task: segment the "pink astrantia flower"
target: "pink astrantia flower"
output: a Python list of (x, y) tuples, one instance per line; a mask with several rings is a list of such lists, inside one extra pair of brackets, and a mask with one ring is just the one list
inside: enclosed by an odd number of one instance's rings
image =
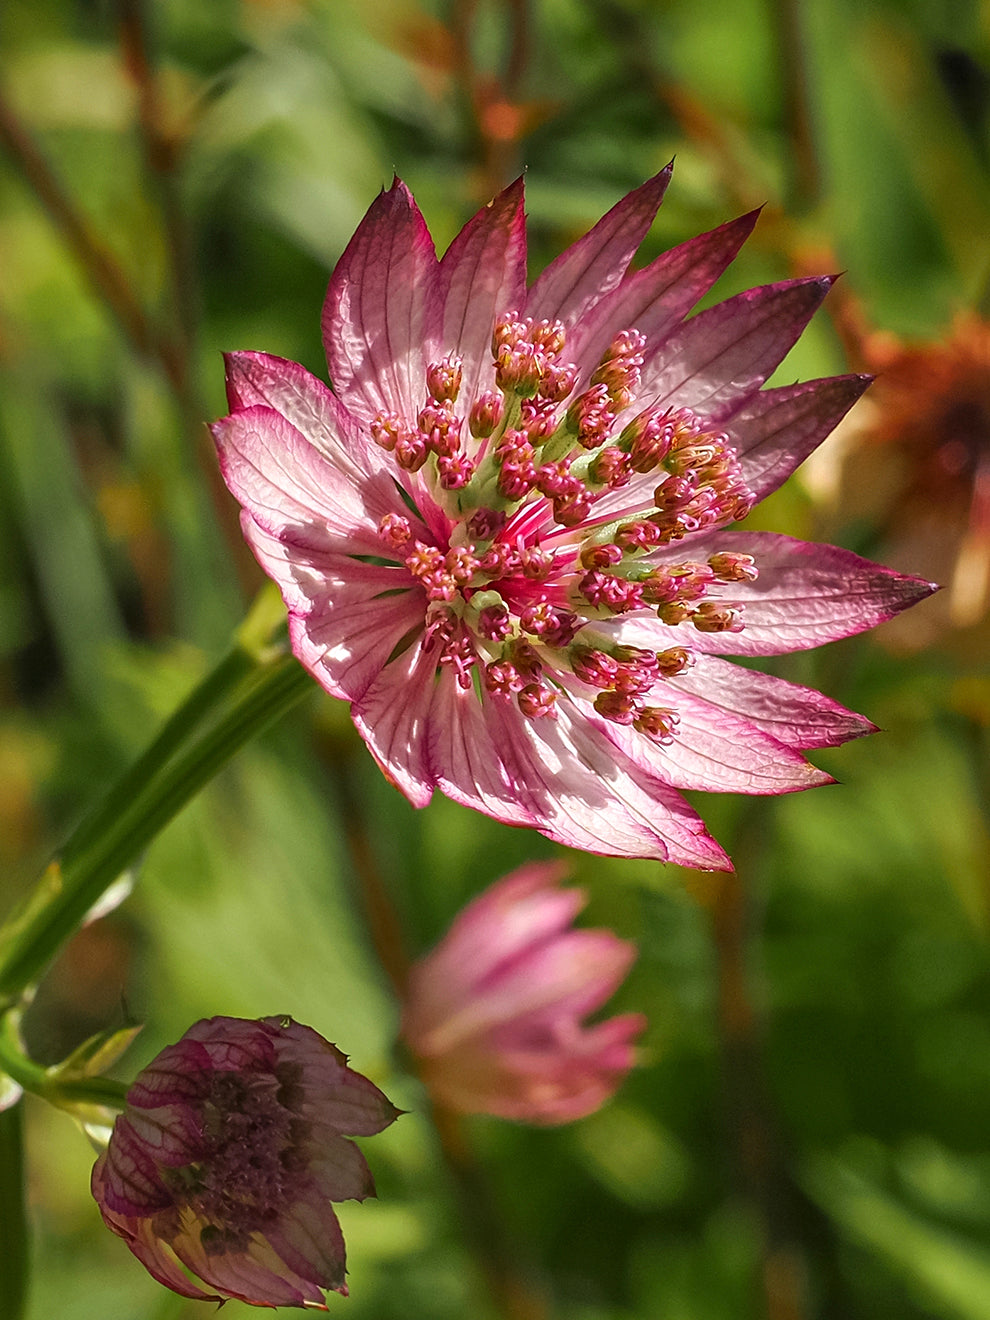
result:
[(735, 666), (721, 657), (766, 655), (811, 647), (870, 628), (930, 592), (930, 584), (878, 567), (845, 550), (732, 528), (819, 444), (865, 388), (866, 377), (848, 376), (760, 390), (821, 302), (832, 280), (802, 278), (744, 292), (685, 321), (684, 316), (727, 267), (755, 222), (755, 212), (682, 244), (638, 271), (628, 265), (652, 221), (670, 176), (667, 169), (620, 202), (527, 288), (523, 185), (517, 181), (467, 223), (440, 261), (414, 199), (400, 181), (374, 202), (333, 273), (322, 317), (332, 390), (294, 363), (253, 352), (229, 355), (227, 381), (231, 413), (213, 427), (225, 480), (243, 507), (243, 532), (287, 602), (294, 653), (331, 694), (350, 700), (355, 723), (387, 776), (419, 807), (437, 790), (509, 824), (532, 826), (572, 848), (724, 869), (731, 863), (678, 792), (686, 788), (776, 795), (829, 781), (801, 753), (870, 732), (873, 725), (815, 692)]
[(346, 1294), (344, 1241), (330, 1201), (374, 1196), (374, 1182), (362, 1153), (343, 1135), (366, 1136), (382, 1131), (399, 1113), (372, 1083), (346, 1066), (346, 1056), (311, 1029), (282, 1017), (251, 1021), (218, 1016), (195, 1024), (176, 1045), (165, 1048), (139, 1075), (128, 1091), (126, 1110), (116, 1119), (109, 1145), (94, 1167), (91, 1186), (104, 1220), (160, 1283), (187, 1297), (220, 1301), (233, 1298), (263, 1306), (300, 1306), (325, 1310), (323, 1289)]
[(587, 1027), (581, 1020), (603, 1004), (623, 980), (636, 955), (635, 947), (606, 930), (572, 930), (573, 920), (586, 901), (582, 890), (558, 888), (564, 868), (558, 863), (532, 863), (497, 882), (461, 912), (440, 944), (412, 968), (401, 1032), (418, 1060), (420, 1074), (434, 1098), (451, 1109), (541, 1124), (563, 1124), (593, 1112), (612, 1096), (634, 1063), (633, 1041), (646, 1023), (641, 1014), (625, 1014)]

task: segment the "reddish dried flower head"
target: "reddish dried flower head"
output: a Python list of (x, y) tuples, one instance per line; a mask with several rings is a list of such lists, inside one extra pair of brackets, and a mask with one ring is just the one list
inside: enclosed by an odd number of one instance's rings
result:
[[(844, 467), (843, 509), (868, 514), (879, 526), (892, 559), (909, 561), (945, 581), (949, 589), (926, 609), (899, 622), (891, 640), (912, 647), (946, 639), (954, 628), (973, 628), (990, 615), (990, 323), (972, 313), (960, 315), (945, 340), (909, 345), (886, 333), (868, 335), (864, 347), (868, 364), (880, 374), (868, 399), (850, 416), (844, 439), (869, 442), (849, 450)], [(976, 633), (972, 641), (985, 652), (986, 636)]]
[(605, 1002), (624, 978), (636, 954), (635, 947), (606, 930), (575, 930), (571, 924), (586, 900), (581, 890), (558, 888), (564, 868), (554, 863), (526, 865), (495, 884), (460, 913), (442, 942), (412, 969), (401, 1032), (419, 1061), (420, 1073), (434, 1098), (452, 1109), (541, 1124), (560, 1124), (592, 1113), (612, 1096), (634, 1063), (633, 1041), (646, 1025), (641, 1014), (625, 1014), (587, 1027), (582, 1020)]
[[(842, 550), (732, 528), (816, 447), (860, 394), (867, 379), (845, 377), (761, 390), (825, 295), (830, 279), (800, 279), (744, 292), (685, 321), (685, 315), (727, 267), (755, 222), (755, 212), (680, 245), (638, 271), (629, 263), (651, 224), (669, 178), (668, 169), (625, 198), (527, 288), (522, 183), (514, 183), (466, 225), (440, 261), (412, 196), (399, 181), (375, 201), (332, 274), (322, 324), (333, 392), (293, 363), (251, 352), (228, 357), (230, 415), (213, 426), (224, 477), (243, 507), (244, 535), (286, 598), (294, 653), (328, 691), (351, 702), (353, 719), (384, 771), (417, 806), (437, 789), (508, 824), (529, 825), (574, 848), (724, 869), (730, 862), (678, 791), (686, 788), (774, 794), (828, 781), (801, 754), (870, 731), (870, 724), (820, 695), (730, 664), (718, 656), (757, 656), (810, 647), (869, 628), (931, 591), (930, 585), (878, 567)], [(599, 663), (589, 683), (583, 657), (630, 646), (650, 654), (637, 683), (612, 690)], [(683, 649), (692, 661), (671, 671), (654, 657)]]
[(344, 1136), (369, 1136), (386, 1128), (399, 1113), (372, 1083), (346, 1066), (346, 1056), (311, 1029), (281, 1017), (255, 1021), (218, 1017), (196, 1023), (177, 1044), (164, 1049), (139, 1075), (127, 1093), (127, 1108), (116, 1120), (109, 1145), (94, 1167), (91, 1188), (107, 1226), (123, 1239), (156, 1280), (187, 1297), (220, 1301), (234, 1298), (256, 1305), (325, 1308), (323, 1289), (346, 1294), (344, 1241), (330, 1201), (374, 1196), (374, 1182), (361, 1151)]

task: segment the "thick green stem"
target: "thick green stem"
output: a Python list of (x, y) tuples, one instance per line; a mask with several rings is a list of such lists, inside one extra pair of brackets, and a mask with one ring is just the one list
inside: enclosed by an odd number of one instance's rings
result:
[(88, 1106), (104, 1109), (121, 1110), (125, 1106), (126, 1084), (101, 1076), (61, 1076), (58, 1069), (49, 1069), (33, 1061), (26, 1053), (20, 1034), (20, 1009), (13, 1009), (4, 1014), (0, 1022), (0, 1071), (12, 1078), (26, 1091), (36, 1095), (62, 1108), (77, 1109)]
[(270, 645), (273, 615), (269, 597), (264, 595), (239, 633), (238, 644), (209, 674), (168, 722), (147, 752), (112, 787), (101, 805), (85, 820), (45, 872), (36, 888), (0, 931), (0, 1005), (15, 1002), (36, 979), (117, 878), (137, 861), (152, 839), (223, 766), (241, 746), (296, 704), (311, 689), (311, 681), (284, 647)]
[(0, 1314), (7, 1320), (20, 1320), (26, 1313), (29, 1276), (28, 1244), (29, 1240), (26, 1216), (23, 1158), (22, 1105), (18, 1103), (0, 1112), (0, 1262)]

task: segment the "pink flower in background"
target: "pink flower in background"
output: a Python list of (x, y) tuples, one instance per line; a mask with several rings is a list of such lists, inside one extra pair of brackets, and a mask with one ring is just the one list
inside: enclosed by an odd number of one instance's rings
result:
[(383, 1131), (399, 1113), (372, 1083), (346, 1066), (346, 1056), (311, 1029), (281, 1017), (249, 1021), (218, 1016), (195, 1024), (176, 1045), (165, 1048), (139, 1075), (127, 1093), (127, 1108), (116, 1120), (107, 1150), (93, 1167), (92, 1190), (104, 1220), (160, 1283), (187, 1297), (220, 1301), (233, 1298), (263, 1306), (305, 1306), (325, 1310), (323, 1289), (346, 1293), (344, 1241), (330, 1201), (374, 1196), (374, 1182), (362, 1153), (343, 1135), (364, 1136)]
[(602, 1005), (620, 985), (636, 955), (635, 947), (606, 930), (572, 930), (572, 922), (586, 901), (582, 890), (558, 888), (564, 868), (556, 863), (528, 864), (495, 884), (461, 911), (441, 943), (412, 969), (402, 1021), (402, 1034), (418, 1059), (420, 1075), (435, 1099), (451, 1109), (541, 1124), (562, 1124), (592, 1113), (612, 1096), (634, 1063), (633, 1041), (647, 1022), (641, 1014), (625, 1014), (588, 1027), (581, 1020)]
[(815, 646), (873, 627), (934, 589), (836, 548), (733, 527), (819, 444), (866, 387), (866, 377), (847, 376), (761, 390), (828, 291), (830, 278), (793, 280), (744, 292), (685, 321), (685, 315), (728, 266), (755, 222), (754, 213), (679, 245), (639, 271), (628, 267), (657, 210), (670, 175), (667, 169), (622, 201), (527, 288), (522, 183), (513, 184), (467, 224), (439, 262), (414, 199), (399, 181), (376, 199), (333, 273), (322, 318), (332, 391), (296, 364), (254, 352), (228, 356), (229, 415), (213, 426), (225, 480), (241, 504), (243, 533), (286, 599), (294, 653), (328, 691), (351, 702), (354, 721), (386, 775), (419, 807), (437, 790), (504, 822), (532, 827), (573, 848), (723, 870), (731, 865), (679, 789), (778, 794), (830, 781), (801, 754), (872, 731), (872, 724), (817, 693), (733, 664), (720, 656), (762, 656)]

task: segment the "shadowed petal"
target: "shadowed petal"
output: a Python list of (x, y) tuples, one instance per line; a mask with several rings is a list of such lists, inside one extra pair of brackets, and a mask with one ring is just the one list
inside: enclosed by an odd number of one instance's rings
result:
[(535, 319), (559, 319), (568, 327), (575, 325), (607, 294), (619, 284), (630, 261), (650, 228), (671, 177), (672, 164), (620, 201), (586, 234), (552, 262), (537, 279), (531, 289), (525, 311)]
[(755, 225), (759, 212), (754, 211), (689, 240), (662, 254), (642, 270), (628, 273), (618, 286), (577, 322), (568, 343), (569, 352), (588, 365), (596, 364), (616, 332), (634, 327), (651, 340), (666, 336), (711, 287), (732, 261)]
[(713, 656), (698, 653), (691, 667), (668, 681), (672, 687), (693, 693), (712, 707), (711, 721), (716, 724), (725, 710), (741, 715), (782, 743), (800, 749), (837, 746), (847, 741), (876, 731), (876, 726), (864, 717), (846, 709), (821, 693)]
[(776, 490), (831, 432), (870, 384), (871, 378), (863, 374), (811, 381), (787, 387), (764, 390), (752, 397), (731, 420), (731, 441), (740, 459), (746, 482), (756, 498), (761, 499)]
[(670, 407), (688, 407), (706, 416), (712, 422), (719, 425), (762, 385), (796, 341), (835, 280), (830, 276), (787, 281), (747, 291), (696, 315), (675, 334), (655, 345), (643, 366), (642, 391)]

